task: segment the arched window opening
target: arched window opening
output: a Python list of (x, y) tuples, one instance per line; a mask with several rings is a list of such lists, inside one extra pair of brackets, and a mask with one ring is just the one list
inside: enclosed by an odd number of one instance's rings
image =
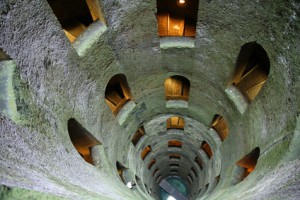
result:
[(168, 147), (173, 147), (182, 148), (182, 142), (177, 140), (171, 140), (169, 141), (168, 142)]
[(178, 170), (177, 169), (174, 169), (170, 170), (170, 173), (178, 173)]
[(141, 190), (143, 191), (141, 192), (146, 192), (145, 188), (144, 187), (140, 178), (136, 175), (135, 176), (135, 180), (136, 184), (140, 189)]
[(222, 141), (224, 141), (228, 135), (229, 131), (227, 123), (225, 119), (220, 115), (216, 114), (213, 119), (210, 126), (212, 128), (217, 132), (220, 137)]
[(182, 157), (178, 154), (170, 154), (169, 157), (169, 159), (176, 159), (180, 160), (181, 158)]
[(198, 165), (201, 170), (203, 169), (203, 164), (202, 160), (198, 157), (197, 158), (196, 156), (195, 161)]
[(207, 192), (209, 185), (209, 184), (208, 182), (205, 186), (205, 192)]
[(168, 165), (171, 167), (179, 167), (179, 164), (177, 163), (172, 163)]
[(131, 189), (136, 185), (134, 181), (132, 181), (132, 179), (129, 169), (124, 166), (118, 161), (116, 163), (116, 169), (117, 167), (118, 174), (120, 178), (125, 185)]
[(4, 60), (11, 60), (11, 59), (0, 47), (0, 62)]
[(167, 119), (167, 129), (178, 129), (183, 130), (184, 128), (185, 123), (183, 118), (182, 117), (178, 117), (174, 116), (176, 117), (171, 117)]
[(166, 100), (181, 100), (188, 101), (189, 97), (190, 81), (186, 78), (185, 77), (176, 75), (177, 76), (172, 76), (166, 79), (165, 82), (165, 94)]
[(191, 184), (191, 180), (187, 178), (185, 179), (190, 186)]
[(78, 152), (84, 159), (87, 162), (91, 164), (93, 164), (93, 160), (91, 152), (92, 148), (97, 145), (101, 145), (101, 142), (99, 141), (88, 131), (79, 123), (73, 118), (72, 118), (68, 120), (68, 130), (70, 138), (74, 146)]
[(236, 65), (236, 69), (233, 77), (232, 84), (233, 85), (238, 88), (240, 92), (244, 95), (246, 99), (250, 102), (255, 98), (261, 89), (268, 77), (270, 69), (270, 63), (269, 58), (266, 52), (261, 45), (255, 42), (250, 42), (243, 45), (238, 56)]
[(89, 25), (98, 20), (104, 23), (104, 18), (98, 0), (47, 0), (50, 6), (58, 20), (63, 28), (66, 35), (71, 42), (73, 42)]
[(152, 159), (149, 163), (148, 166), (149, 171), (156, 162), (156, 159)]
[(193, 183), (194, 179), (193, 178), (189, 173), (188, 176), (191, 180)]
[(187, 1), (177, 0), (157, 0), (157, 18), (159, 37), (168, 36), (184, 36), (195, 37), (196, 33), (196, 27), (198, 8), (199, 0), (191, 0)]
[(191, 171), (194, 173), (195, 177), (199, 177), (198, 176), (195, 169), (194, 168), (193, 166), (191, 169)]
[(121, 109), (131, 98), (130, 92), (125, 75), (121, 74), (117, 74), (111, 78), (106, 87), (105, 94), (105, 98), (106, 102), (114, 114), (115, 115), (119, 114), (118, 113)]
[(211, 148), (209, 144), (205, 141), (203, 141), (201, 145), (201, 148), (205, 151), (206, 155), (210, 158), (209, 159), (212, 157), (213, 153)]
[(144, 148), (141, 154), (141, 157), (143, 161), (147, 155), (151, 152), (151, 147), (149, 144), (148, 146)]
[(135, 134), (132, 139), (132, 142), (135, 147), (140, 140), (145, 134), (145, 131), (143, 127), (140, 127)]
[(216, 178), (215, 176), (216, 184), (217, 186), (220, 180), (220, 176), (219, 174)]
[(156, 168), (152, 175), (154, 177), (159, 170), (159, 168)]
[(242, 181), (254, 170), (257, 163), (257, 161), (260, 155), (260, 149), (261, 148), (257, 147), (248, 154), (238, 161), (236, 164), (238, 167), (240, 172), (239, 181), (237, 182), (241, 182)]
[(156, 182), (158, 182), (158, 181), (161, 177), (161, 175), (158, 175), (157, 179), (156, 177)]

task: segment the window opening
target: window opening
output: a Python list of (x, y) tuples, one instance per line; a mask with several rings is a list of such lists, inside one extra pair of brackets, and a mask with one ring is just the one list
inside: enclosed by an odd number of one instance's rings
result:
[(139, 141), (145, 134), (144, 128), (142, 127), (140, 127), (136, 132), (132, 139), (132, 142), (135, 147)]
[(267, 80), (270, 69), (270, 63), (269, 58), (266, 52), (261, 45), (255, 42), (250, 42), (243, 45), (238, 56), (237, 61), (236, 68), (232, 82), (232, 84), (238, 88), (240, 92), (244, 95), (246, 99), (250, 102), (256, 97), (264, 84)]
[(184, 128), (185, 123), (183, 118), (181, 117), (171, 117), (167, 119), (167, 129), (179, 129), (183, 130)]
[(136, 184), (132, 179), (129, 169), (124, 166), (118, 161), (116, 162), (116, 166), (118, 173), (119, 176), (122, 181), (128, 188), (133, 189), (135, 188)]
[(156, 162), (156, 159), (152, 159), (148, 165), (148, 166), (149, 171)]
[(157, 14), (158, 32), (160, 37), (167, 36), (180, 36), (195, 37), (196, 33), (196, 28), (198, 8), (199, 0), (191, 0), (187, 1), (177, 0), (157, 0)]
[(156, 177), (156, 182), (158, 182), (158, 181), (161, 177), (161, 175), (158, 175), (157, 179)]
[(182, 76), (175, 75), (170, 77), (165, 80), (165, 94), (166, 100), (181, 100), (188, 101), (189, 97), (190, 81), (186, 78)]
[(203, 164), (202, 160), (198, 157), (196, 157), (195, 160), (201, 170), (203, 169)]
[(168, 147), (174, 147), (181, 148), (182, 146), (182, 142), (177, 140), (170, 140), (168, 143)]
[(192, 183), (194, 181), (192, 176), (189, 174), (188, 173), (188, 177), (191, 179)]
[(0, 47), (0, 61), (7, 60), (11, 60), (11, 59)]
[(98, 140), (88, 131), (79, 123), (73, 118), (72, 118), (68, 120), (68, 130), (70, 138), (73, 144), (77, 151), (82, 157), (85, 161), (91, 164), (93, 164), (93, 160), (91, 154), (91, 149), (92, 147), (97, 145), (101, 145), (101, 142)]
[(111, 78), (106, 87), (105, 94), (105, 98), (106, 102), (114, 114), (115, 115), (119, 114), (118, 113), (122, 108), (131, 98), (130, 91), (127, 82), (126, 77), (122, 74), (117, 74)]
[(228, 135), (229, 131), (227, 123), (225, 119), (220, 115), (216, 114), (213, 119), (210, 126), (212, 128), (217, 132), (220, 137), (222, 141), (224, 141)]
[(154, 177), (159, 170), (159, 168), (156, 168), (152, 175)]
[(68, 39), (72, 42), (92, 23), (98, 20), (102, 21), (104, 24), (104, 20), (99, 3), (95, 0), (47, 0), (50, 6), (58, 20), (63, 28), (66, 35)]
[(170, 154), (169, 157), (169, 159), (181, 159), (181, 156), (178, 154)]
[(213, 154), (212, 150), (209, 144), (205, 141), (203, 141), (201, 145), (201, 147), (205, 152), (209, 158), (211, 158)]
[(241, 181), (243, 180), (254, 170), (257, 163), (257, 161), (260, 155), (260, 151), (259, 147), (257, 147), (237, 162), (237, 163), (235, 164), (244, 170), (242, 170)]
[(151, 149), (151, 146), (149, 145), (146, 147), (145, 147), (141, 154), (142, 161), (143, 160), (144, 160), (146, 156), (150, 153)]
[(196, 178), (198, 176), (195, 169), (194, 168), (194, 167), (191, 168), (191, 172), (192, 170)]
[(168, 165), (171, 167), (179, 167), (179, 164), (175, 163), (172, 163)]

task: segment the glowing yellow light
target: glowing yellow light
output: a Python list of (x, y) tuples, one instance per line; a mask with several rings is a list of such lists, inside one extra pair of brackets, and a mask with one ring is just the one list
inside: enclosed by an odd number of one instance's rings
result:
[(174, 29), (179, 30), (181, 28), (177, 25), (173, 26)]
[(179, 0), (180, 5), (181, 4), (185, 4), (185, 0)]

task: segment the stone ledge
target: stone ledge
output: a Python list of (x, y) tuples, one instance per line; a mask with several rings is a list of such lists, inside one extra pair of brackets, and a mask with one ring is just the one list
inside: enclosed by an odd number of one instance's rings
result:
[(14, 121), (16, 121), (17, 120), (19, 115), (18, 115), (13, 85), (13, 79), (14, 71), (16, 66), (14, 62), (11, 60), (5, 60), (0, 62), (0, 114), (5, 116)]
[(80, 57), (86, 54), (86, 53), (92, 46), (94, 44), (98, 41), (101, 36), (107, 29), (106, 25), (103, 23), (99, 21), (95, 21), (74, 41), (73, 46), (77, 52)]
[(160, 47), (161, 49), (176, 48), (194, 48), (195, 46), (195, 38), (193, 37), (160, 37)]
[(225, 89), (225, 91), (228, 96), (235, 104), (239, 112), (242, 114), (245, 112), (248, 106), (248, 102), (246, 98), (244, 96), (239, 90), (240, 89), (236, 88), (233, 84)]

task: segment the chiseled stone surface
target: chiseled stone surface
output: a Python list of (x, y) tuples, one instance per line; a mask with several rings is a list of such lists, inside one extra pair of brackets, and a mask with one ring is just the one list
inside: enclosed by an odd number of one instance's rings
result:
[[(299, 1), (213, 1), (199, 0), (197, 31), (194, 48), (160, 48), (155, 15), (156, 9), (156, 1), (100, 0), (106, 21), (106, 31), (93, 43), (89, 42), (82, 55), (68, 40), (46, 0), (33, 1), (29, 0), (1, 0), (0, 5), (0, 48), (12, 59), (16, 66), (13, 83), (18, 116), (18, 120), (9, 119), (0, 112), (0, 184), (13, 188), (27, 188), (18, 195), (28, 200), (29, 190), (35, 190), (57, 198), (74, 199), (126, 199), (135, 200), (157, 198), (159, 194), (158, 184), (155, 179), (158, 175), (167, 176), (169, 172), (168, 157), (172, 151), (167, 147), (168, 141), (173, 138), (182, 140), (183, 144), (182, 149), (178, 150), (184, 158), (180, 161), (179, 174), (185, 178), (190, 172), (190, 167), (195, 166), (198, 177), (193, 176), (194, 180), (190, 187), (190, 199), (252, 200), (257, 199), (299, 199), (300, 194), (299, 171), (300, 165), (299, 156), (300, 50)], [(240, 113), (225, 91), (235, 68), (235, 64), (241, 45), (256, 40), (266, 51), (270, 60), (270, 74), (260, 93), (247, 107), (244, 113)], [(70, 118), (74, 118), (102, 143), (105, 155), (101, 152), (103, 165), (96, 167), (84, 161), (73, 146), (68, 134), (67, 123)], [(122, 121), (121, 126), (106, 104), (104, 95), (106, 85), (112, 76), (122, 72), (127, 79), (135, 106)], [(189, 99), (187, 108), (166, 106), (164, 87), (164, 79), (174, 75), (180, 75), (189, 79), (191, 85)], [(232, 185), (235, 163), (255, 148), (259, 147), (261, 153), (255, 170), (242, 182), (236, 185)], [(210, 122), (215, 114), (221, 114), (228, 122), (229, 134), (225, 141), (221, 142), (215, 132), (209, 130)], [(127, 168), (138, 186), (137, 190), (131, 191), (121, 182), (116, 169), (117, 161)], [(183, 117), (185, 121), (184, 131), (167, 131), (166, 119), (174, 115)], [(132, 144), (131, 139), (140, 125), (145, 127), (145, 136), (135, 148)], [(214, 153), (210, 160), (199, 147), (204, 139), (209, 143)], [(140, 153), (148, 144), (154, 148), (143, 162)], [(193, 162), (196, 156), (202, 158), (204, 165), (202, 170)], [(149, 161), (157, 155), (157, 162), (149, 172), (147, 168)], [(156, 168), (161, 168), (155, 177), (151, 177)], [(220, 180), (217, 186), (215, 179), (219, 174)], [(1, 189), (1, 196), (6, 191)]]

